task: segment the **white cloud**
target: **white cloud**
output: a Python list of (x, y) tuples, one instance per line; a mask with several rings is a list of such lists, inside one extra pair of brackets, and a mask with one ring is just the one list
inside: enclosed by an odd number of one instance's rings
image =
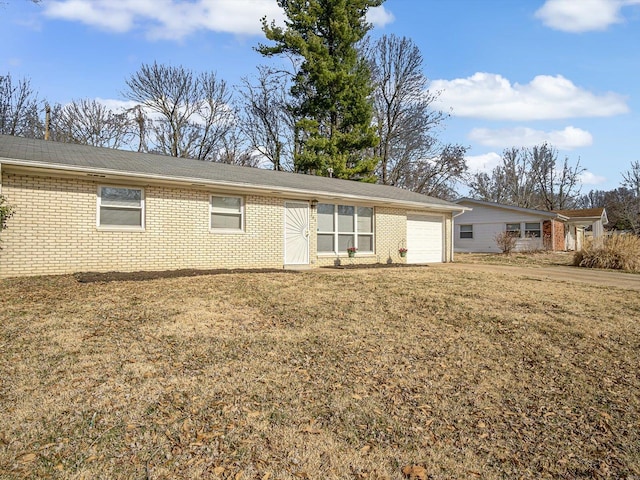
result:
[(388, 24), (394, 22), (395, 18), (393, 14), (384, 8), (384, 5), (372, 8), (368, 11), (367, 16), (367, 20), (375, 26), (378, 27), (383, 27)]
[(589, 31), (601, 31), (616, 23), (620, 23), (624, 20), (620, 12), (624, 6), (640, 5), (640, 0), (548, 0), (535, 14), (545, 25), (553, 29), (574, 33)]
[(602, 176), (596, 175), (588, 171), (584, 171), (579, 175), (581, 183), (585, 185), (597, 185), (602, 184), (607, 182), (607, 178)]
[(103, 105), (109, 109), (114, 112), (119, 112), (133, 108), (139, 104), (137, 102), (130, 100), (106, 99), (96, 97), (95, 101)]
[(429, 90), (442, 92), (437, 100), (438, 106), (445, 110), (451, 108), (454, 116), (516, 121), (543, 120), (583, 117), (604, 117), (622, 114), (629, 111), (625, 97), (612, 92), (608, 92), (598, 95), (577, 86), (561, 75), (554, 76), (542, 75), (537, 76), (527, 84), (512, 83), (507, 79), (497, 74), (478, 72), (470, 77), (451, 80), (433, 80)]
[[(120, 33), (141, 28), (150, 38), (180, 39), (198, 30), (207, 30), (226, 33), (253, 35), (262, 33), (260, 19), (266, 16), (269, 21), (274, 20), (278, 24), (283, 24), (284, 14), (275, 0), (194, 0), (190, 1), (172, 0), (51, 0), (44, 3), (44, 12), (47, 17), (79, 22), (107, 30)], [(376, 26), (383, 26), (393, 21), (395, 17), (382, 6), (370, 9), (366, 18)]]
[(489, 152), (489, 153), (478, 155), (470, 155), (465, 157), (468, 167), (471, 172), (485, 172), (490, 173), (501, 161), (502, 157), (498, 154), (494, 152)]
[(500, 129), (474, 128), (469, 135), (470, 139), (486, 146), (505, 148), (511, 146), (519, 146), (528, 147), (540, 144), (546, 142), (561, 150), (570, 150), (581, 147), (590, 146), (593, 141), (592, 135), (587, 131), (572, 126), (568, 126), (562, 130), (551, 131), (547, 132), (526, 127), (521, 127)]
[(157, 38), (180, 39), (197, 30), (209, 30), (237, 34), (261, 34), (260, 20), (263, 16), (281, 23), (284, 14), (274, 0), (198, 0), (187, 2), (175, 0), (52, 0), (44, 4), (44, 12), (48, 17), (80, 22), (115, 32), (124, 32), (137, 28), (145, 30), (150, 37)]

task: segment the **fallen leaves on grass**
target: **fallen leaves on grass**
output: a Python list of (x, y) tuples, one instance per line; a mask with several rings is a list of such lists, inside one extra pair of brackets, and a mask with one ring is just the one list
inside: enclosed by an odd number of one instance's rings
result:
[(0, 476), (27, 478), (219, 478), (225, 480), (289, 480), (299, 478), (399, 480), (408, 474), (428, 478), (634, 478), (640, 476), (640, 377), (636, 374), (640, 358), (640, 301), (624, 291), (549, 281), (542, 282), (431, 268), (308, 272), (294, 275), (270, 273), (155, 279), (144, 282), (78, 283), (71, 277), (4, 280), (0, 329)]

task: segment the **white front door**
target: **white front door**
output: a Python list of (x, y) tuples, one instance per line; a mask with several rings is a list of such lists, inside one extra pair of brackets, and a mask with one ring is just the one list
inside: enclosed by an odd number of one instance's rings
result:
[(309, 227), (309, 207), (308, 203), (302, 202), (285, 202), (285, 243), (284, 247), (285, 253), (285, 265), (305, 265), (309, 264), (309, 238), (310, 234)]

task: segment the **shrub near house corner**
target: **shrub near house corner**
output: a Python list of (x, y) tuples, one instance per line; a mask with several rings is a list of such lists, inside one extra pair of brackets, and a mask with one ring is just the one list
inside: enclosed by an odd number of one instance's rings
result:
[(6, 198), (2, 195), (0, 195), (0, 232), (7, 228), (6, 221), (12, 216), (14, 212), (12, 207), (6, 203)]
[(614, 235), (612, 236), (586, 242), (583, 250), (575, 253), (574, 260), (574, 265), (584, 267), (624, 270), (634, 272), (640, 272), (640, 237), (632, 235)]

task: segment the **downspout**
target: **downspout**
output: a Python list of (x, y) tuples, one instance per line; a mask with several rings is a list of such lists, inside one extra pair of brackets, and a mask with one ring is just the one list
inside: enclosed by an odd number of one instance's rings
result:
[(451, 250), (450, 253), (450, 262), (453, 263), (454, 261), (454, 250), (455, 224), (454, 219), (459, 216), (463, 214), (465, 212), (464, 210), (452, 216), (451, 240), (450, 245)]

